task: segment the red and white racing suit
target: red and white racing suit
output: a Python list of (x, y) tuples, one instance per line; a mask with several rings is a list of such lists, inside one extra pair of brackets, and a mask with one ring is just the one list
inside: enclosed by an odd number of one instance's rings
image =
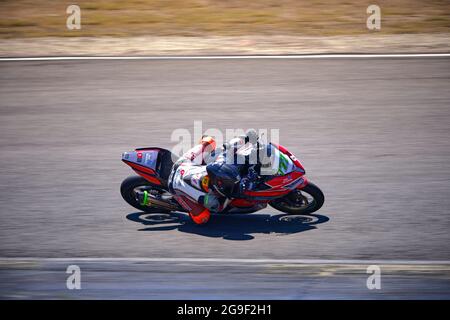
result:
[(209, 180), (207, 174), (205, 157), (209, 155), (216, 147), (216, 143), (212, 137), (204, 137), (199, 144), (195, 146), (187, 152), (174, 164), (169, 180), (169, 187), (177, 200), (185, 209), (189, 211), (189, 215), (195, 223), (200, 224), (206, 223), (210, 217), (210, 210), (203, 205), (208, 202)]

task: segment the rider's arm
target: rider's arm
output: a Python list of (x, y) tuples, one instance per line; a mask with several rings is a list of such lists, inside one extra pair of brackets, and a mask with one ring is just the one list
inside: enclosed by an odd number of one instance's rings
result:
[(203, 137), (199, 143), (189, 150), (179, 159), (183, 162), (189, 162), (195, 165), (200, 165), (205, 164), (205, 160), (216, 147), (215, 141), (210, 137)]

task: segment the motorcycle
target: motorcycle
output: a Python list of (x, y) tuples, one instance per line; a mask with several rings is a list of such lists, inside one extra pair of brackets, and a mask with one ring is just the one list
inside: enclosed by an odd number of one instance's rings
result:
[[(306, 178), (304, 168), (298, 159), (283, 146), (271, 143), (271, 147), (280, 154), (283, 163), (281, 172), (260, 177), (253, 187), (240, 193), (234, 197), (225, 199), (223, 204), (217, 213), (252, 213), (264, 209), (268, 205), (287, 214), (304, 215), (310, 214), (320, 209), (324, 202), (324, 194), (318, 187)], [(130, 176), (123, 181), (120, 188), (121, 195), (125, 201), (136, 209), (149, 213), (187, 212), (170, 192), (168, 185), (168, 179), (171, 172), (175, 157), (171, 151), (157, 147), (140, 148), (122, 154), (122, 161), (133, 169), (138, 175)], [(142, 200), (138, 195), (145, 194), (146, 199)]]

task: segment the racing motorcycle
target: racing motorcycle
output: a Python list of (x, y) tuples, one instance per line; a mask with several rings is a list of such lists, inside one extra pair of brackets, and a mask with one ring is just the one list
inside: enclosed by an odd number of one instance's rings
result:
[[(320, 209), (324, 202), (324, 195), (320, 189), (306, 178), (304, 168), (298, 159), (284, 147), (270, 142), (270, 149), (278, 154), (278, 158), (282, 162), (280, 166), (283, 170), (276, 172), (271, 175), (257, 175), (253, 179), (251, 188), (234, 193), (224, 199), (217, 213), (252, 213), (264, 209), (268, 205), (287, 214), (304, 215), (310, 214)], [(122, 154), (122, 161), (131, 167), (138, 175), (130, 176), (123, 181), (120, 188), (121, 194), (124, 200), (136, 209), (149, 213), (187, 212), (169, 190), (168, 180), (176, 157), (168, 150), (157, 147), (140, 148)], [(235, 181), (237, 187), (240, 181)], [(141, 199), (143, 194), (146, 199)]]

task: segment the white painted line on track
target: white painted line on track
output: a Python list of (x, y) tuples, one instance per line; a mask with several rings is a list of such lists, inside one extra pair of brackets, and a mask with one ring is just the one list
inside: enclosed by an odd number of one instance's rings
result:
[(254, 259), (222, 258), (140, 258), (136, 257), (124, 258), (110, 258), (106, 257), (102, 258), (88, 257), (58, 258), (21, 257), (0, 257), (0, 263), (3, 262), (71, 262), (75, 261), (80, 262), (141, 262), (145, 263), (160, 262), (197, 263), (221, 263), (244, 264), (248, 263), (275, 264), (299, 264), (310, 265), (322, 264), (333, 265), (338, 264), (349, 265), (353, 264), (358, 265), (372, 265), (370, 264), (389, 265), (450, 265), (450, 260), (374, 260), (352, 259), (331, 260), (325, 259)]
[(246, 59), (325, 59), (360, 58), (364, 59), (381, 58), (425, 58), (450, 57), (450, 53), (407, 53), (403, 54), (315, 54), (293, 55), (237, 55), (185, 56), (60, 56), (38, 57), (0, 57), (0, 61), (57, 61), (80, 60), (223, 60)]

